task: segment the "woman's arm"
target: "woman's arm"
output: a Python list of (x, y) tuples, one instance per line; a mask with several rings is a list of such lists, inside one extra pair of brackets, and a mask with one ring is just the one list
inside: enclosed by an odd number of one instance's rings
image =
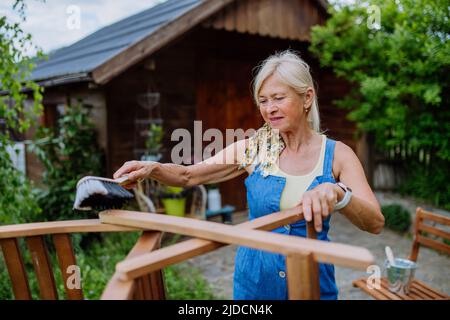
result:
[[(339, 211), (350, 220), (355, 225), (362, 230), (376, 234), (380, 233), (384, 226), (384, 217), (381, 211), (380, 206), (375, 196), (368, 183), (362, 166), (356, 155), (350, 147), (340, 142), (336, 143), (336, 150), (335, 154), (337, 162), (339, 175), (337, 179), (352, 189), (352, 198), (348, 205)], [(336, 186), (339, 190), (338, 202), (344, 197), (344, 192), (340, 187)]]
[[(336, 180), (340, 181), (352, 189), (352, 197), (350, 202), (342, 209), (339, 212), (345, 216), (355, 225), (362, 230), (376, 234), (380, 233), (384, 225), (384, 217), (381, 212), (379, 204), (366, 179), (361, 163), (351, 148), (340, 142), (337, 142), (334, 155), (333, 170)], [(322, 229), (322, 220), (327, 218), (333, 211), (334, 205), (342, 199), (345, 193), (338, 185), (331, 183), (322, 183), (315, 188), (304, 193), (299, 204), (302, 206), (304, 215), (307, 221), (314, 221), (315, 228), (319, 233)]]
[(243, 139), (230, 145), (216, 154), (216, 155), (196, 164), (188, 166), (179, 165), (171, 163), (162, 163), (150, 161), (131, 161), (127, 162), (113, 174), (115, 179), (125, 174), (129, 175), (130, 184), (125, 187), (132, 188), (138, 180), (150, 178), (171, 186), (180, 186), (184, 187), (202, 184), (207, 184), (216, 183), (229, 180), (245, 172), (245, 169), (239, 169), (239, 161), (243, 156), (248, 139)]

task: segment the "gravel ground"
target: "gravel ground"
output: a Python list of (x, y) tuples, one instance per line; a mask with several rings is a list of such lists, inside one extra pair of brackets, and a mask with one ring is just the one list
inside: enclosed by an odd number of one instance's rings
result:
[[(384, 249), (386, 245), (390, 246), (397, 257), (407, 258), (411, 250), (412, 239), (410, 235), (401, 235), (386, 228), (378, 235), (374, 235), (361, 231), (353, 225), (343, 216), (335, 214), (332, 218), (330, 231), (329, 235), (332, 241), (342, 243), (361, 246), (370, 250), (375, 257), (376, 262), (381, 268), (385, 259)], [(234, 258), (237, 246), (227, 246), (210, 253), (191, 259), (187, 263), (198, 267), (214, 289), (219, 299), (232, 299), (232, 295), (234, 264)], [(446, 255), (438, 253), (425, 247), (420, 247), (416, 277), (440, 291), (450, 294), (450, 258)], [(359, 289), (352, 287), (352, 280), (369, 274), (362, 271), (336, 266), (336, 279), (339, 290), (339, 300), (351, 300), (372, 299)], [(400, 198), (392, 194), (376, 193), (381, 205), (396, 202), (405, 205), (409, 210), (414, 211), (417, 204), (411, 200)], [(247, 219), (246, 212), (234, 213), (234, 223), (240, 223)]]

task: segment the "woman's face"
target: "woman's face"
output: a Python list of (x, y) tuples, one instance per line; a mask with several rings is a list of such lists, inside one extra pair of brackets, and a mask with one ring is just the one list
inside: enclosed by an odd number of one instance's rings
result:
[[(280, 130), (280, 132), (297, 129), (302, 123), (307, 124), (306, 117), (307, 116), (304, 105), (306, 101), (303, 97), (298, 94), (294, 89), (282, 82), (276, 74), (273, 74), (266, 79), (261, 87), (258, 97), (260, 111), (264, 120), (273, 128)], [(305, 106), (310, 108), (310, 105)]]

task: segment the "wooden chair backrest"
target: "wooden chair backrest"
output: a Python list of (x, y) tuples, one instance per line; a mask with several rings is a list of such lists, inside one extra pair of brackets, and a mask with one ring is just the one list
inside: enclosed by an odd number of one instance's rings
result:
[[(98, 232), (125, 232), (138, 231), (142, 229), (103, 224), (97, 219), (48, 222), (0, 226), (0, 245), (11, 282), (13, 292), (16, 299), (25, 300), (33, 299), (31, 292), (19, 239), (24, 238), (26, 248), (30, 254), (39, 288), (40, 299), (54, 300), (59, 298), (57, 292), (54, 272), (46, 242), (46, 236), (50, 236), (53, 243), (63, 280), (66, 298), (70, 300), (77, 300), (84, 299), (82, 288), (73, 287), (70, 277), (74, 274), (73, 266), (77, 266), (76, 259), (71, 240), (71, 233)], [(144, 232), (136, 245), (138, 247), (143, 247), (140, 243), (145, 242), (147, 248), (159, 248), (160, 236), (160, 232)], [(160, 289), (156, 290), (152, 289), (151, 278), (143, 277), (137, 281), (137, 290), (134, 297), (145, 296), (145, 287), (159, 293), (159, 298), (163, 295)], [(134, 255), (141, 253), (146, 250), (134, 250)], [(150, 239), (148, 233), (155, 234)], [(160, 286), (162, 278), (157, 279)], [(153, 277), (159, 277), (156, 272)], [(153, 241), (152, 247), (148, 244)]]
[(207, 193), (206, 188), (202, 185), (197, 185), (193, 187), (192, 194), (190, 210), (191, 211), (187, 212), (189, 216), (200, 219), (205, 220), (206, 218), (206, 213)]
[(450, 224), (450, 217), (430, 212), (419, 207), (416, 209), (415, 230), (414, 239), (411, 252), (409, 259), (413, 261), (417, 261), (418, 254), (420, 245), (426, 246), (428, 247), (447, 254), (450, 254), (450, 245), (443, 240), (450, 241), (450, 232), (448, 231)]

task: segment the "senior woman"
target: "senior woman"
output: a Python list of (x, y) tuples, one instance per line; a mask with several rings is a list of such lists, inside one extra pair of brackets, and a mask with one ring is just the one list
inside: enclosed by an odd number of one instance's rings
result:
[[(126, 162), (114, 175), (115, 179), (126, 173), (132, 182), (146, 178), (151, 178), (172, 186), (189, 186), (222, 182), (247, 173), (245, 182), (250, 220), (298, 205), (302, 206), (306, 221), (313, 221), (319, 240), (329, 241), (327, 234), (330, 226), (331, 212), (338, 211), (360, 229), (377, 235), (382, 229), (385, 223), (379, 205), (367, 181), (361, 164), (351, 148), (342, 143), (330, 139), (320, 132), (320, 125), (317, 99), (308, 65), (294, 52), (286, 51), (269, 57), (261, 65), (253, 83), (254, 100), (265, 123), (252, 137), (235, 142), (214, 156), (194, 165), (185, 166), (168, 163), (134, 161)], [(287, 299), (285, 256), (245, 247), (239, 247), (235, 257), (234, 299)], [(320, 299), (337, 299), (338, 292), (335, 282), (333, 264), (319, 264), (320, 286)], [(276, 229), (272, 232), (306, 237), (306, 222), (304, 220)]]

